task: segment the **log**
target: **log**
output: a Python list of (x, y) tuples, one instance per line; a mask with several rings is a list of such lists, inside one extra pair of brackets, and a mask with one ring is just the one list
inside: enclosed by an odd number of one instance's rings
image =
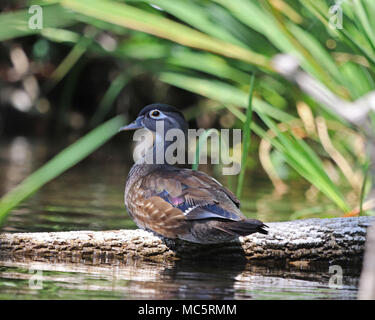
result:
[(1, 256), (24, 257), (40, 260), (67, 262), (84, 262), (88, 260), (98, 263), (102, 261), (137, 259), (152, 261), (171, 261), (177, 259), (211, 259), (215, 258), (232, 260), (236, 258), (263, 263), (284, 263), (301, 264), (313, 262), (339, 262), (351, 264), (362, 263), (365, 244), (367, 227), (375, 221), (375, 217), (362, 216), (362, 217), (321, 219), (308, 219), (285, 222), (277, 222), (267, 223), (269, 229), (269, 235), (257, 234), (241, 237), (237, 240), (226, 243), (211, 245), (199, 245), (180, 240), (165, 239), (143, 230), (85, 231), (29, 233), (5, 233), (0, 235), (0, 252)]

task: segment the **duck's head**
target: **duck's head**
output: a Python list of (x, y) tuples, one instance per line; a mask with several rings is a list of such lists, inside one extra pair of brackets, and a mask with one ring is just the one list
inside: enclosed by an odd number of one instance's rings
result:
[(127, 130), (147, 129), (155, 133), (157, 129), (157, 123), (163, 122), (164, 134), (171, 129), (181, 129), (185, 134), (187, 131), (187, 124), (183, 115), (178, 109), (172, 106), (164, 104), (159, 103), (155, 103), (146, 106), (140, 111), (136, 119), (131, 123), (121, 128), (120, 127), (120, 131)]

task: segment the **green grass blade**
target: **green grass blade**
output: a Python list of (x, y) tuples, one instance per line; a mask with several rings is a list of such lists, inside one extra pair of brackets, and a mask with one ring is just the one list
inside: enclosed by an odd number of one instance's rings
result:
[(355, 10), (358, 21), (363, 33), (366, 37), (368, 41), (368, 43), (371, 47), (373, 51), (374, 53), (375, 51), (375, 33), (371, 24), (369, 20), (368, 15), (371, 11), (370, 9), (368, 13), (365, 11), (367, 11), (364, 5), (364, 1), (353, 1), (354, 10)]
[(105, 93), (100, 103), (91, 120), (90, 125), (93, 127), (99, 124), (105, 117), (108, 113), (115, 100), (126, 85), (130, 79), (130, 76), (126, 73), (120, 73), (111, 83), (109, 87)]
[(248, 80), (248, 73), (240, 70), (229, 65), (226, 60), (222, 57), (214, 55), (207, 53), (198, 52), (194, 52), (190, 50), (173, 50), (170, 57), (166, 60), (169, 64), (206, 73), (224, 79), (237, 82), (239, 84), (247, 84)]
[[(333, 59), (325, 49), (320, 43), (317, 38), (316, 38), (310, 33), (298, 26), (293, 24), (288, 24), (289, 28), (291, 32), (298, 40), (310, 53), (319, 63), (322, 67), (326, 70), (334, 77), (336, 82), (341, 83), (342, 81), (342, 76), (336, 64)], [(315, 70), (311, 68), (308, 69), (313, 73), (319, 78), (319, 73), (315, 72)], [(306, 68), (307, 70), (309, 66), (307, 64)]]
[(82, 37), (73, 47), (66, 57), (63, 60), (55, 70), (50, 77), (50, 81), (46, 85), (45, 89), (48, 91), (52, 90), (69, 72), (84, 54), (92, 42), (92, 38)]
[(251, 129), (250, 125), (252, 121), (253, 108), (252, 103), (253, 94), (254, 88), (254, 81), (255, 77), (253, 73), (251, 78), (250, 85), (250, 90), (249, 95), (248, 106), (246, 110), (246, 119), (243, 126), (243, 133), (244, 137), (243, 144), (243, 148), (241, 158), (241, 169), (238, 180), (237, 190), (236, 194), (239, 200), (242, 194), (244, 178), (246, 170), (246, 162), (250, 145), (251, 139)]
[(249, 27), (267, 37), (270, 42), (271, 43), (282, 51), (289, 52), (294, 50), (293, 46), (288, 39), (278, 27), (270, 13), (262, 9), (257, 1), (238, 0), (234, 1), (230, 0), (214, 0), (218, 3), (224, 7), (228, 10), (240, 21)]
[(363, 170), (364, 174), (364, 177), (360, 193), (360, 197), (359, 214), (360, 216), (363, 215), (363, 204), (365, 197), (366, 193), (366, 189), (367, 183), (369, 176), (369, 170), (370, 162), (368, 161), (365, 162)]
[(195, 160), (193, 164), (192, 165), (192, 170), (193, 170), (197, 171), (199, 167), (200, 151), (202, 149), (202, 145), (207, 142), (208, 137), (210, 136), (211, 132), (216, 131), (216, 129), (208, 129), (210, 130), (205, 130), (204, 133), (199, 136), (198, 143), (196, 146), (195, 156)]
[(15, 188), (3, 196), (0, 200), (0, 225), (4, 222), (9, 212), (27, 198), (37, 191), (45, 184), (58, 176), (76, 164), (102, 145), (109, 139), (117, 133), (119, 128), (125, 124), (125, 118), (122, 116), (118, 116), (113, 118), (90, 132), (73, 144), (69, 146), (28, 177)]

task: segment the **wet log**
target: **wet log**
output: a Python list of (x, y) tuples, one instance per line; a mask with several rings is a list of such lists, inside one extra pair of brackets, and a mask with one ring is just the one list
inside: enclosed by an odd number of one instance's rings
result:
[(224, 259), (242, 258), (255, 262), (275, 262), (299, 264), (309, 263), (313, 261), (326, 262), (361, 263), (364, 251), (367, 227), (374, 221), (375, 217), (364, 217), (321, 219), (308, 219), (285, 222), (279, 222), (267, 223), (269, 229), (269, 235), (255, 234), (230, 242), (212, 245), (200, 245), (178, 240), (165, 239), (143, 230), (85, 231), (29, 233), (8, 233), (0, 234), (0, 255), (16, 257), (26, 257), (38, 260), (64, 261), (68, 262), (103, 261), (137, 259), (156, 261), (169, 261), (177, 259), (215, 258)]

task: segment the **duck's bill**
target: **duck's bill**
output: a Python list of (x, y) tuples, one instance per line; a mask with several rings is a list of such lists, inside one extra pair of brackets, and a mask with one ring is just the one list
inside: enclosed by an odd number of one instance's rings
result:
[(136, 120), (129, 124), (120, 128), (119, 131), (123, 131), (134, 130), (140, 129), (144, 127), (143, 122), (143, 117), (138, 117)]

